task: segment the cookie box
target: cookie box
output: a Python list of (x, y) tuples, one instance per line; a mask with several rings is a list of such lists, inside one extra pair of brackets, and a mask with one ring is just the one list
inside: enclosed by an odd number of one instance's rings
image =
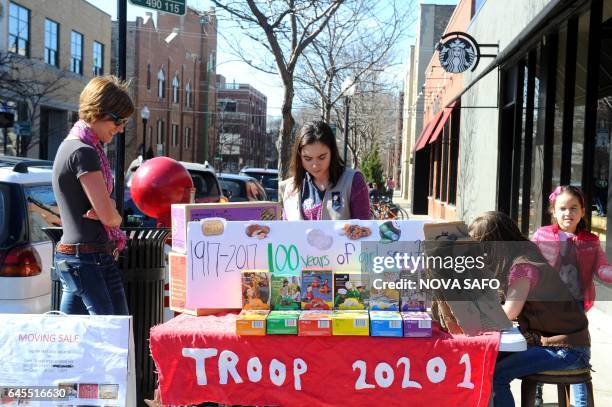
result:
[(370, 311), (369, 317), (370, 317), (370, 336), (397, 337), (403, 337), (403, 322), (401, 314), (399, 312), (387, 311)]
[(298, 323), (298, 336), (332, 336), (332, 311), (318, 310), (320, 311), (302, 311)]
[(188, 245), (186, 240), (187, 236), (187, 225), (190, 221), (194, 221), (209, 218), (222, 218), (226, 220), (237, 221), (269, 221), (281, 219), (281, 204), (273, 202), (232, 202), (230, 203), (211, 203), (189, 204), (173, 204), (171, 207), (172, 229), (172, 250), (181, 253), (186, 253)]
[(236, 322), (236, 334), (244, 336), (262, 336), (266, 335), (266, 319), (270, 311), (262, 310), (242, 310), (238, 316)]
[(367, 310), (360, 311), (358, 310), (352, 311), (334, 310), (332, 314), (332, 332), (334, 336), (338, 335), (359, 336), (369, 336), (369, 316)]
[(267, 334), (283, 334), (298, 335), (298, 320), (300, 316), (300, 311), (295, 311), (287, 310), (285, 311), (271, 311), (268, 315), (266, 321), (266, 328)]

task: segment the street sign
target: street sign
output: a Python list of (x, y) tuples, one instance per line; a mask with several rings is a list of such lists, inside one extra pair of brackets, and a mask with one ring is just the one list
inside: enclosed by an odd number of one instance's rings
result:
[(129, 0), (131, 4), (156, 10), (163, 12), (180, 15), (184, 15), (186, 9), (185, 5), (187, 0)]
[(30, 137), (31, 135), (31, 124), (28, 122), (16, 122), (14, 125), (14, 130), (19, 136), (26, 137)]

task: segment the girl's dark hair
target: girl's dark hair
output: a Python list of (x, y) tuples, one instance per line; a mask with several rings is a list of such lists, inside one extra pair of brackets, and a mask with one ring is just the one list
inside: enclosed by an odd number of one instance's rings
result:
[[(572, 196), (577, 199), (582, 209), (586, 209), (586, 200), (583, 191), (578, 187), (570, 185), (563, 185), (556, 188), (549, 196), (549, 211), (554, 220), (554, 213), (556, 200), (559, 195), (566, 193)], [(576, 231), (584, 230), (588, 230), (588, 226), (583, 216), (576, 227)]]
[[(508, 274), (512, 266), (517, 262), (528, 263), (546, 263), (537, 246), (522, 234), (515, 222), (506, 214), (502, 212), (490, 211), (482, 214), (475, 219), (469, 226), (469, 233), (471, 237), (477, 241), (482, 243), (484, 250), (487, 255), (487, 260), (492, 266), (495, 271), (495, 276), (500, 282), (502, 291), (505, 292), (507, 288)], [(503, 242), (517, 242), (508, 244)]]
[(294, 179), (293, 183), (295, 189), (300, 189), (306, 175), (306, 171), (302, 164), (301, 155), (302, 147), (319, 142), (327, 146), (331, 152), (329, 173), (330, 181), (330, 187), (334, 187), (340, 178), (344, 170), (344, 162), (340, 156), (335, 137), (329, 125), (323, 121), (315, 121), (306, 124), (302, 127), (294, 143), (291, 162), (291, 172)]

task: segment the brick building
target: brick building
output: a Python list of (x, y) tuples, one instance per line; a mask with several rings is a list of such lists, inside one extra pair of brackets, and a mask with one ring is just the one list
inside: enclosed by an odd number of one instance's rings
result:
[[(156, 25), (150, 12), (143, 18), (139, 17), (133, 22), (128, 22), (126, 76), (131, 79), (136, 112), (126, 131), (126, 166), (140, 154), (144, 136), (146, 130), (146, 149), (151, 148), (155, 156), (167, 156), (181, 161), (200, 162), (211, 160), (214, 149), (214, 122), (216, 106), (215, 82), (216, 44), (217, 25), (214, 9), (203, 13), (188, 7), (184, 16), (162, 13), (158, 13)], [(146, 105), (150, 112), (145, 131), (140, 113)], [(117, 25), (113, 22), (113, 44), (117, 39)]]
[(46, 159), (54, 159), (58, 146), (78, 117), (78, 101), (80, 93), (87, 82), (95, 75), (109, 74), (110, 68), (111, 16), (84, 0), (0, 0), (0, 103), (15, 113), (15, 118), (22, 130), (18, 132), (16, 127), (8, 129), (8, 137), (4, 153)]
[(216, 135), (215, 166), (223, 172), (238, 172), (243, 166), (258, 167), (264, 167), (266, 163), (266, 142), (267, 138), (266, 127), (267, 97), (249, 84), (239, 83), (226, 83), (225, 77), (217, 74), (217, 92), (218, 112), (216, 126)]

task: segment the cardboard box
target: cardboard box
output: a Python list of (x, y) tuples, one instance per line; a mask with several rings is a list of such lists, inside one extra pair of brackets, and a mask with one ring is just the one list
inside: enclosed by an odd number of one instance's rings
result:
[(302, 270), (301, 290), (302, 300), (302, 310), (331, 310), (333, 303), (332, 299), (333, 289), (333, 275), (330, 269), (306, 268)]
[(266, 328), (267, 334), (285, 334), (298, 335), (298, 320), (300, 316), (300, 311), (284, 310), (286, 311), (271, 311), (268, 315), (266, 321)]
[(259, 220), (268, 221), (281, 219), (281, 203), (256, 201), (258, 202), (205, 203), (199, 204), (174, 204), (171, 206), (172, 228), (172, 249), (177, 252), (185, 253), (187, 249), (186, 234), (187, 236), (187, 224), (192, 221), (215, 217), (233, 221), (242, 221)]
[(332, 311), (320, 310), (316, 311), (302, 311), (298, 323), (298, 336), (332, 336)]
[(333, 308), (340, 310), (367, 310), (369, 294), (367, 282), (364, 280), (367, 279), (367, 274), (359, 272), (352, 272), (348, 273), (334, 273), (334, 301)]
[(338, 335), (361, 336), (369, 336), (369, 318), (368, 311), (366, 310), (359, 311), (359, 310), (352, 311), (334, 310), (332, 314), (332, 332), (334, 336)]
[[(373, 280), (370, 288), (369, 309), (375, 311), (394, 311), (399, 312), (400, 298), (400, 290), (388, 288), (380, 289), (375, 288), (375, 284), (378, 287), (382, 287), (381, 282), (374, 284)], [(396, 272), (384, 272), (374, 277), (383, 281), (384, 282), (391, 282), (399, 280), (400, 273)]]
[(422, 277), (422, 272), (419, 271), (413, 272), (406, 270), (402, 270), (400, 274), (402, 282), (406, 282), (406, 287), (408, 281), (414, 282), (414, 289), (405, 288), (400, 291), (400, 300), (401, 312), (419, 311), (423, 312), (426, 311), (427, 305), (427, 296), (425, 291), (418, 288), (419, 286), (419, 281)]
[(403, 320), (401, 315), (399, 312), (387, 311), (370, 311), (369, 318), (370, 316), (370, 332), (371, 336), (398, 337), (403, 337)]
[(404, 337), (432, 337), (432, 322), (431, 318), (429, 314), (425, 312), (402, 312), (401, 315), (403, 320), (404, 332)]
[(242, 310), (238, 316), (236, 322), (236, 334), (244, 336), (266, 336), (266, 318), (270, 311), (262, 310)]
[(209, 315), (229, 311), (231, 309), (205, 308), (191, 308), (186, 306), (187, 283), (187, 276), (186, 255), (170, 251), (168, 260), (169, 270), (169, 279), (170, 289), (169, 308), (174, 311), (197, 316)]
[(271, 274), (271, 301), (270, 305), (272, 310), (299, 310), (301, 307), (301, 278), (298, 276), (291, 276), (277, 275), (274, 273)]
[(270, 310), (270, 273), (266, 270), (246, 270), (241, 272), (242, 286), (242, 304), (244, 310)]

